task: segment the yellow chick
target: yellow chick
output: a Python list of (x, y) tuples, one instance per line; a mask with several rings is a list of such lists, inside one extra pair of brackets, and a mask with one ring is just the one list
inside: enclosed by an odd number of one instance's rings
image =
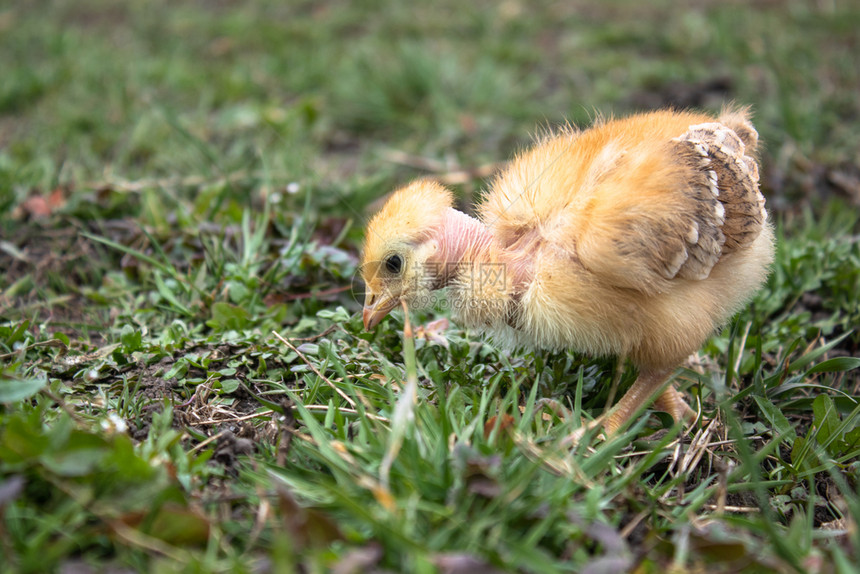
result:
[(774, 250), (774, 239), (758, 184), (757, 133), (744, 110), (726, 110), (718, 117), (692, 112), (660, 111), (600, 122), (584, 132), (568, 127), (542, 138), (533, 148), (519, 155), (495, 178), (473, 217), (453, 208), (453, 195), (438, 183), (420, 179), (395, 192), (367, 226), (361, 271), (367, 287), (363, 316), (365, 328), (372, 329), (402, 300), (414, 309), (433, 301), (433, 291), (445, 287), (455, 320), (464, 327), (477, 329), (507, 343), (554, 350), (569, 349), (595, 356), (613, 355), (631, 359), (639, 371), (636, 382), (601, 421), (607, 433), (615, 433), (638, 409), (656, 397), (655, 407), (682, 421), (695, 415), (672, 385), (662, 390), (675, 368), (751, 298), (767, 277)]

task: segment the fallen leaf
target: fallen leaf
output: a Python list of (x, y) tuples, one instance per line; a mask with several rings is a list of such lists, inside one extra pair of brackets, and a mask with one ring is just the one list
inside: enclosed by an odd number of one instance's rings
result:
[(484, 438), (488, 440), (493, 430), (496, 426), (498, 424), (499, 433), (506, 432), (514, 426), (515, 422), (514, 418), (511, 415), (503, 414), (498, 422), (499, 417), (495, 416), (491, 417), (484, 425)]
[(47, 196), (36, 190), (13, 211), (13, 217), (20, 219), (26, 216), (36, 219), (47, 218), (55, 211), (61, 208), (65, 205), (66, 201), (67, 190), (62, 187), (57, 187)]

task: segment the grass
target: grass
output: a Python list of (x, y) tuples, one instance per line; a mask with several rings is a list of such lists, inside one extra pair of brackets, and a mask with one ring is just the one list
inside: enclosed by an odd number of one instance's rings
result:
[[(18, 2), (0, 11), (0, 228), (0, 571), (313, 572), (538, 572), (667, 571), (852, 572), (860, 556), (858, 373), (860, 258), (857, 182), (860, 172), (856, 52), (860, 13), (847, 2), (732, 5), (708, 1), (682, 11), (669, 2), (475, 6), (462, 2), (409, 9), (397, 3), (258, 2), (245, 4), (77, 2)], [(505, 160), (545, 125), (668, 105), (717, 110), (728, 99), (753, 106), (764, 144), (762, 186), (779, 231), (778, 257), (766, 288), (676, 376), (686, 395), (700, 401), (707, 421), (685, 434), (652, 412), (611, 442), (588, 436), (573, 450), (564, 442), (583, 416), (599, 415), (615, 368), (612, 360), (502, 348), (454, 325), (441, 329), (433, 312), (411, 316), (413, 337), (404, 336), (404, 317), (397, 312), (372, 333), (362, 331), (354, 279), (364, 223), (378, 197), (411, 178), (428, 175), (452, 181), (466, 205), (479, 193), (487, 166)]]

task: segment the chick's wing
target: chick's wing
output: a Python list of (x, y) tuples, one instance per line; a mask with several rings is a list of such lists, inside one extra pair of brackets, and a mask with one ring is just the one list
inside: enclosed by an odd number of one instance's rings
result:
[(675, 279), (704, 280), (723, 256), (751, 243), (759, 234), (765, 221), (764, 200), (758, 190), (758, 176), (755, 161), (745, 154), (745, 145), (734, 131), (718, 123), (707, 123), (693, 126), (680, 136), (666, 141), (645, 143), (637, 150), (632, 150), (593, 188), (581, 219), (576, 247), (578, 258), (584, 267), (611, 284), (650, 293), (664, 291)]

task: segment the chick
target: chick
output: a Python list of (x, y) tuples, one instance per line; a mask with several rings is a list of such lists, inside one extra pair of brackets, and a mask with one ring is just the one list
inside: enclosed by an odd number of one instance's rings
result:
[(601, 421), (606, 431), (613, 434), (656, 395), (656, 406), (680, 421), (696, 416), (673, 386), (664, 386), (676, 367), (747, 302), (766, 279), (774, 250), (774, 238), (759, 188), (755, 155), (758, 136), (745, 110), (728, 110), (717, 117), (691, 112), (659, 111), (616, 120), (602, 120), (583, 132), (569, 127), (543, 137), (533, 148), (519, 155), (495, 178), (473, 217), (453, 208), (452, 193), (434, 181), (418, 180), (395, 192), (368, 224), (361, 270), (367, 289), (363, 313), (364, 328), (373, 329), (401, 300), (414, 309), (433, 301), (434, 291), (445, 287), (456, 322), (512, 344), (553, 350), (570, 349), (591, 355), (628, 357), (638, 369), (638, 379)]

